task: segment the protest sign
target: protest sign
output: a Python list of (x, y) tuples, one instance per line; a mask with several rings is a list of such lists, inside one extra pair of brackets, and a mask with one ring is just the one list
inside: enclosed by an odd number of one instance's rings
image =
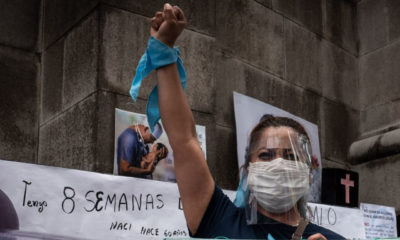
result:
[(395, 208), (391, 207), (384, 206), (372, 204), (361, 203), (360, 208), (363, 213), (364, 222), (366, 235), (366, 238), (392, 238), (397, 237), (397, 232), (396, 219)]
[[(183, 213), (177, 186), (173, 183), (128, 177), (115, 176), (90, 172), (6, 161), (0, 160), (0, 189), (9, 199), (16, 212), (18, 225), (15, 230), (20, 231), (88, 239), (158, 239), (168, 237), (189, 237), (189, 235)], [(1, 202), (0, 207), (5, 205)], [(8, 199), (4, 197), (2, 201)]]
[(311, 210), (312, 216), (308, 216), (311, 218), (311, 222), (320, 226), (331, 230), (349, 239), (365, 239), (365, 232), (364, 228), (362, 212), (357, 208), (353, 208), (339, 207), (330, 205), (311, 203), (307, 203)]

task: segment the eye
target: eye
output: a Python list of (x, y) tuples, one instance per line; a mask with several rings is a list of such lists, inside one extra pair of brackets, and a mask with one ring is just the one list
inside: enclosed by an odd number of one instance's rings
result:
[(274, 157), (274, 156), (273, 152), (261, 152), (260, 154), (259, 152), (258, 158), (259, 158), (265, 161), (269, 161), (273, 159)]
[(284, 152), (284, 156), (283, 157), (288, 160), (294, 160), (298, 159), (298, 157), (293, 151), (288, 149), (289, 150), (285, 150)]
[(286, 154), (286, 159), (289, 160), (296, 160), (296, 158), (295, 154), (291, 153), (287, 153), (289, 154)]

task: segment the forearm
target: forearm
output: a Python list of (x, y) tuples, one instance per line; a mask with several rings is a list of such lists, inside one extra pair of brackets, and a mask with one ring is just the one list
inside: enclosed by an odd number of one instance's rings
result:
[(130, 166), (126, 164), (122, 164), (120, 168), (120, 173), (121, 175), (130, 176), (135, 175), (139, 176), (146, 175), (152, 173), (149, 170), (136, 167)]
[(174, 150), (182, 144), (197, 138), (195, 127), (194, 119), (185, 95), (181, 86), (176, 63), (160, 68), (157, 71), (159, 102), (160, 112), (164, 127), (168, 135), (171, 146)]
[(162, 68), (157, 71), (158, 84), (159, 104), (162, 121), (167, 133), (172, 148), (174, 153), (174, 167), (177, 181), (182, 201), (186, 221), (191, 232), (195, 233), (211, 198), (214, 188), (214, 183), (197, 139), (194, 120), (192, 113), (180, 83), (176, 64), (172, 64)]
[(135, 167), (129, 166), (131, 167), (129, 167), (127, 172), (131, 174), (132, 175), (146, 175), (151, 173), (152, 172), (146, 169), (143, 169)]

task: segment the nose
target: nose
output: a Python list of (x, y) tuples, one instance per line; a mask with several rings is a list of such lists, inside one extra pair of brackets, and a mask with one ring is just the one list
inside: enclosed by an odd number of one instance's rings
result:
[(284, 150), (279, 148), (277, 149), (275, 149), (274, 152), (274, 159), (280, 158), (284, 158)]

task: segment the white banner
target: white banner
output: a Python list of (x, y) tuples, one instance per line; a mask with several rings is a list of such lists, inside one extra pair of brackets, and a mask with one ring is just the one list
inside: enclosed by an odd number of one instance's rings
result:
[[(21, 163), (0, 160), (0, 189), (11, 201), (17, 213), (19, 224), (19, 231), (58, 235), (91, 239), (145, 239), (171, 237), (189, 237), (185, 219), (181, 208), (177, 185), (173, 183), (108, 175), (83, 171)], [(0, 202), (0, 207), (5, 204)], [(7, 199), (3, 197), (1, 201)]]
[[(177, 185), (173, 183), (151, 180), (117, 176), (90, 172), (0, 160), (0, 218), (8, 219), (1, 210), (1, 206), (6, 206), (4, 194), (11, 200), (11, 204), (15, 209), (19, 224), (18, 231), (35, 233), (35, 236), (50, 236), (54, 235), (87, 239), (153, 239), (172, 238), (189, 238), (188, 232), (181, 205)], [(365, 239), (363, 216), (361, 210), (356, 209), (309, 203), (313, 214), (312, 222), (323, 227), (330, 229), (350, 239)], [(235, 196), (235, 191), (224, 191), (232, 200)]]
[(365, 233), (362, 213), (359, 209), (355, 208), (349, 208), (320, 204), (308, 203), (313, 215), (311, 218), (313, 223), (323, 227), (331, 230), (349, 239), (365, 239)]
[(363, 213), (366, 235), (367, 238), (392, 238), (397, 237), (396, 215), (394, 207), (390, 207), (378, 205), (371, 204), (361, 203), (360, 208)]

